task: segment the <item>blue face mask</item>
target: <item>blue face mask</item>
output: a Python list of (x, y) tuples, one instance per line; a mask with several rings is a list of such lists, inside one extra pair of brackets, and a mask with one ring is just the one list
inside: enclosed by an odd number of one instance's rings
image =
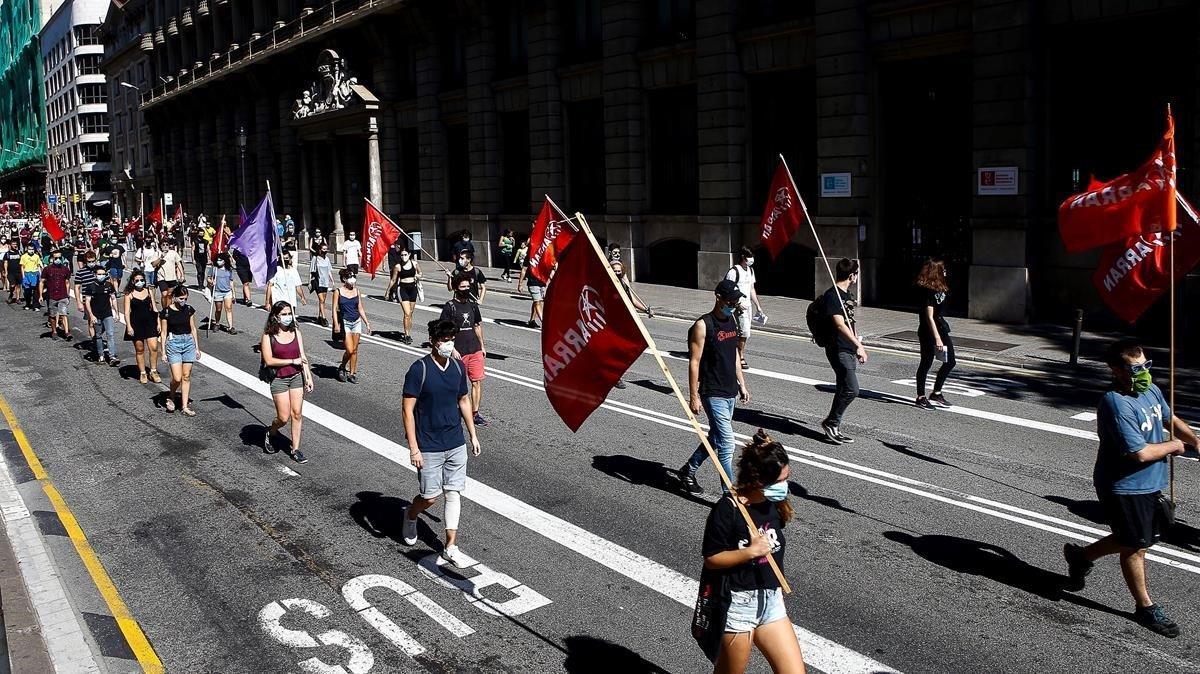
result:
[(728, 317), (732, 316), (735, 312), (735, 308), (730, 306), (721, 306), (721, 312), (723, 316)]
[(768, 500), (774, 502), (780, 502), (786, 500), (789, 490), (787, 481), (781, 481), (768, 486), (762, 489), (763, 496)]

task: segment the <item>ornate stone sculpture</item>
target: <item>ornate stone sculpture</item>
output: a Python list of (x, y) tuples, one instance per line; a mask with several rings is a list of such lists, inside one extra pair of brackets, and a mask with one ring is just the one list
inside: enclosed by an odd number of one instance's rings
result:
[(344, 60), (334, 50), (326, 49), (319, 56), (317, 66), (317, 77), (295, 102), (293, 109), (293, 119), (299, 119), (347, 107), (354, 97), (351, 87), (357, 84), (357, 78), (348, 76)]

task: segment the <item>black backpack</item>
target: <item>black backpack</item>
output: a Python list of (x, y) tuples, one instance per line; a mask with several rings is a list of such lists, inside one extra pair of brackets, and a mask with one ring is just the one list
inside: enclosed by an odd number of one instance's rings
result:
[(826, 347), (833, 343), (834, 335), (833, 322), (830, 316), (826, 313), (823, 303), (823, 294), (809, 304), (806, 313), (806, 320), (807, 326), (812, 336), (812, 340), (819, 346)]

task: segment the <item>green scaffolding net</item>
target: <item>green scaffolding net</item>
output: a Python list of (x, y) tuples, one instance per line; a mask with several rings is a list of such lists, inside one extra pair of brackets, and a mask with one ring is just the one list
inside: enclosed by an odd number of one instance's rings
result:
[(31, 164), (43, 163), (45, 155), (45, 116), (43, 70), (38, 34), (41, 24), (38, 0), (0, 0), (0, 174)]

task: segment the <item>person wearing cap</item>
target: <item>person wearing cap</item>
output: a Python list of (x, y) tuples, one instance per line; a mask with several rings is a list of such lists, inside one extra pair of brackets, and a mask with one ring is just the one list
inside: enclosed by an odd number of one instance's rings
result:
[[(732, 418), (737, 400), (748, 403), (750, 396), (739, 361), (738, 350), (739, 329), (735, 313), (744, 296), (734, 281), (725, 279), (715, 287), (715, 300), (713, 310), (697, 319), (689, 331), (689, 403), (692, 413), (698, 415), (703, 407), (709, 423), (708, 440), (715, 450), (727, 476), (732, 479), (732, 462), (735, 446)], [(708, 455), (702, 443), (678, 472), (680, 482), (689, 493), (704, 493), (694, 476)], [(722, 490), (728, 493), (728, 488), (722, 483)]]

